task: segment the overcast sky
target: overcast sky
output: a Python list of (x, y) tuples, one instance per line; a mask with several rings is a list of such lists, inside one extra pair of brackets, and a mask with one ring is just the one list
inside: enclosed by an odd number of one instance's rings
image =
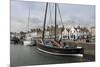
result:
[[(46, 3), (40, 2), (35, 2), (21, 1), (17, 1), (13, 0), (12, 2), (11, 0), (11, 31), (13, 32), (26, 31), (28, 28), (28, 23), (29, 7), (30, 9), (29, 24), (30, 29), (32, 28), (39, 27), (37, 26), (42, 27), (43, 25), (43, 24), (45, 9)], [(61, 15), (63, 22), (64, 25), (73, 25), (77, 24), (75, 25), (94, 26), (95, 24), (95, 6), (93, 5), (83, 5), (67, 4), (59, 4), (59, 8), (60, 8)], [(45, 25), (49, 25), (54, 24), (54, 4), (52, 4), (54, 3), (50, 4), (51, 8), (51, 13), (52, 19), (50, 19), (50, 10), (48, 7), (47, 20), (47, 24)], [(58, 13), (57, 15), (57, 24), (61, 25), (61, 21)]]

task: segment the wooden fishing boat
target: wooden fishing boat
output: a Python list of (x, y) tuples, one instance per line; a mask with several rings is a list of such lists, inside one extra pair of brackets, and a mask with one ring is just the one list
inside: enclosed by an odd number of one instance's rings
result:
[(38, 42), (37, 46), (38, 50), (39, 50), (46, 53), (57, 55), (66, 55), (79, 56), (83, 56), (84, 52), (84, 49), (82, 47), (74, 46), (67, 46), (69, 45), (62, 47), (56, 45), (58, 44), (54, 41), (47, 40), (49, 41), (44, 40), (47, 41), (44, 43), (41, 41), (42, 42)]
[(45, 37), (44, 32), (45, 34), (45, 27), (46, 21), (46, 17), (48, 5), (48, 2), (46, 5), (45, 15), (44, 20), (43, 32), (42, 36), (42, 40), (40, 40), (37, 42), (37, 46), (38, 50), (42, 51), (43, 52), (55, 55), (70, 55), (79, 56), (83, 56), (84, 52), (84, 49), (81, 47), (76, 46), (72, 46), (65, 44), (63, 46), (63, 42), (61, 45), (61, 42), (58, 42), (57, 39), (56, 24), (56, 11), (57, 5), (55, 2), (55, 38), (52, 40), (48, 40), (43, 37)]

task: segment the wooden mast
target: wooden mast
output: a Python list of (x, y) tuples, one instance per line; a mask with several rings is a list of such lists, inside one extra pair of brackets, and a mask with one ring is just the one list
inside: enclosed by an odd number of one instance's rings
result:
[(47, 15), (48, 3), (46, 3), (46, 7), (44, 19), (43, 31), (42, 36), (42, 40), (44, 40), (44, 36), (45, 30), (46, 19)]
[[(44, 40), (45, 27), (47, 14), (48, 4), (49, 3), (46, 3), (46, 7), (44, 19), (43, 31), (42, 36), (42, 40)], [(57, 17), (56, 19), (57, 13), (56, 9), (57, 11), (56, 4), (55, 2), (55, 31), (54, 29), (55, 33), (54, 36), (55, 34), (55, 41), (56, 39), (56, 23)]]
[(56, 16), (57, 15), (56, 8), (56, 2), (55, 5), (55, 42), (56, 40), (56, 19), (57, 21)]

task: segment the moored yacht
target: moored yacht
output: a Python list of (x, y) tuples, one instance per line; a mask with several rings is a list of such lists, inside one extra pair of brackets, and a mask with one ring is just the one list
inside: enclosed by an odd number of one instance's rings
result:
[(58, 41), (57, 37), (57, 33), (56, 30), (57, 32), (56, 27), (56, 13), (57, 5), (55, 2), (55, 30), (53, 31), (55, 31), (54, 35), (54, 39), (48, 39), (46, 38), (45, 40), (45, 34), (44, 36), (45, 31), (46, 17), (48, 5), (48, 2), (46, 5), (45, 15), (44, 20), (43, 32), (42, 36), (42, 40), (39, 40), (37, 43), (37, 49), (43, 52), (55, 55), (68, 55), (79, 56), (83, 56), (84, 52), (84, 49), (82, 47), (78, 47), (77, 45), (74, 46), (63, 43), (61, 39), (62, 39), (61, 37)]

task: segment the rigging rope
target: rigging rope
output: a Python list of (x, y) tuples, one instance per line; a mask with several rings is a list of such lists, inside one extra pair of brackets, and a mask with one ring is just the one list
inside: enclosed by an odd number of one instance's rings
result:
[(49, 7), (50, 17), (51, 26), (52, 24), (53, 21), (52, 20), (51, 9), (51, 5), (49, 3)]
[(64, 26), (61, 15), (60, 9), (58, 3), (57, 6), (59, 14), (61, 21), (63, 28)]

